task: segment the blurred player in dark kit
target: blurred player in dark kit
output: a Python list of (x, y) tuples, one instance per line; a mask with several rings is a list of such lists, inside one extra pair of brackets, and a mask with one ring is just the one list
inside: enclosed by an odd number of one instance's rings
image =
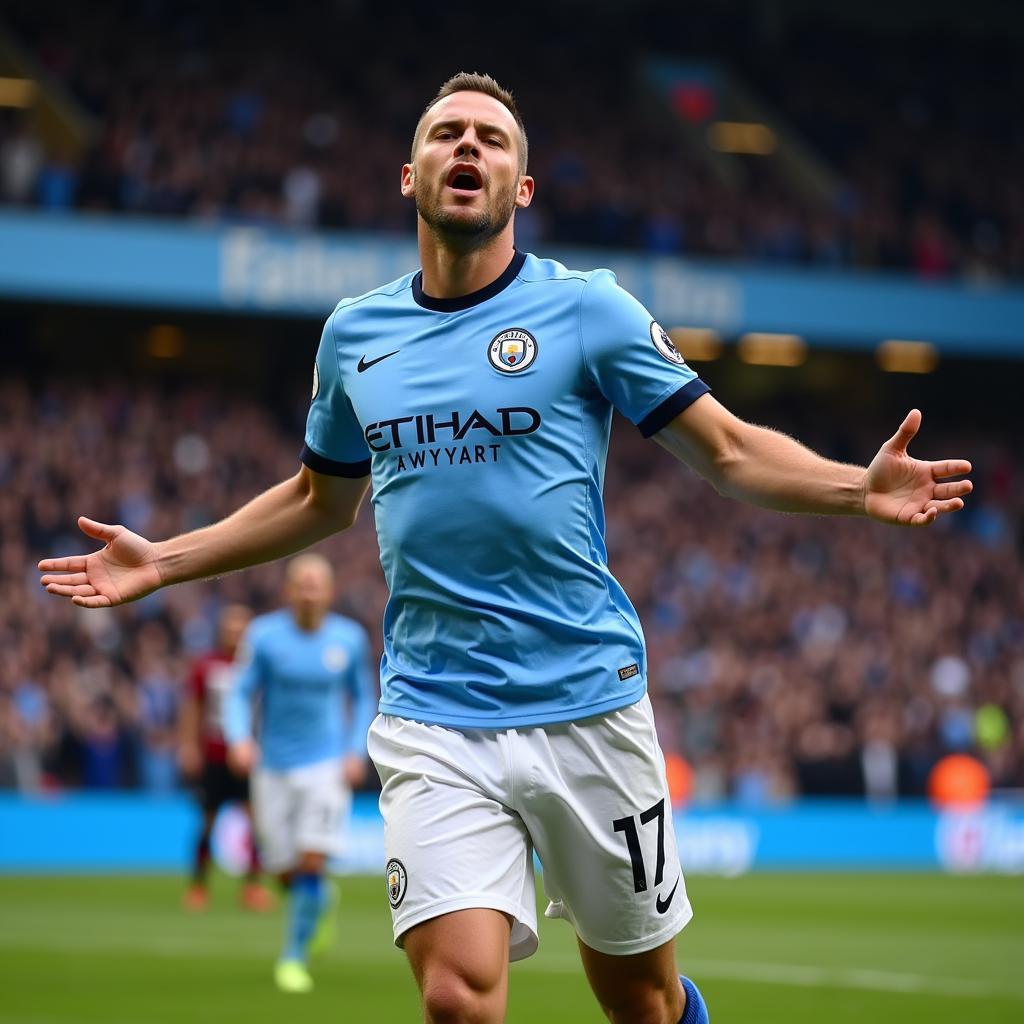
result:
[[(202, 813), (202, 825), (195, 847), (191, 882), (184, 899), (185, 908), (195, 911), (205, 910), (209, 902), (208, 882), (212, 829), (220, 808), (229, 803), (239, 803), (249, 813), (249, 780), (231, 771), (227, 764), (227, 747), (223, 733), (223, 704), (228, 691), (233, 684), (236, 670), (234, 660), (239, 642), (251, 618), (250, 609), (240, 605), (227, 605), (219, 614), (217, 647), (192, 663), (185, 685), (179, 720), (179, 766), (184, 777), (193, 783)], [(272, 897), (259, 881), (260, 867), (254, 838), (250, 846), (248, 869), (240, 897), (243, 907), (262, 912), (272, 906)]]

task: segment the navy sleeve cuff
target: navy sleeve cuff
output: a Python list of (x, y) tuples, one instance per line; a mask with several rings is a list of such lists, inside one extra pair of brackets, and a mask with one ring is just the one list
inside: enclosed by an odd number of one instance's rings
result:
[(701, 378), (694, 378), (671, 395), (643, 419), (637, 426), (644, 437), (648, 438), (662, 429), (680, 413), (702, 395), (710, 392), (710, 388)]
[(354, 479), (362, 478), (370, 474), (371, 468), (371, 462), (369, 458), (355, 463), (339, 462), (327, 458), (312, 450), (308, 445), (304, 444), (299, 459), (307, 466), (314, 471), (321, 474)]

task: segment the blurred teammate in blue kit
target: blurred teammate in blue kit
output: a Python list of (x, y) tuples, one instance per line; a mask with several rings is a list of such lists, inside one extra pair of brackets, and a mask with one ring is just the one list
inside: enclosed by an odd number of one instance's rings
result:
[(692, 916), (680, 870), (661, 755), (648, 698), (646, 653), (638, 616), (607, 566), (602, 489), (613, 408), (727, 495), (779, 511), (870, 516), (884, 522), (923, 526), (961, 507), (971, 483), (946, 479), (971, 470), (965, 460), (915, 461), (906, 451), (921, 422), (914, 410), (866, 468), (827, 461), (785, 435), (740, 421), (716, 401), (647, 310), (604, 270), (582, 272), (515, 250), (514, 214), (533, 200), (525, 127), (510, 94), (488, 76), (462, 74), (446, 82), (420, 118), (399, 187), (416, 206), (421, 270), (337, 306), (321, 335), (300, 471), (214, 526), (155, 544), (120, 527), (79, 520), (84, 531), (107, 546), (88, 556), (40, 562), (46, 589), (89, 608), (136, 599), (156, 588), (281, 557), (351, 524), (372, 478), (374, 515), (390, 600), (385, 613), (380, 712), (370, 729), (369, 750), (382, 781), (387, 883), (395, 940), (409, 958), (430, 1024), (499, 1024), (505, 1017), (510, 962), (538, 948), (532, 850), (543, 861), (548, 916), (569, 920), (576, 932), (584, 969), (601, 1008), (614, 1024), (707, 1024), (707, 1006), (695, 984), (677, 973), (674, 938)]
[[(340, 850), (342, 824), (350, 806), (351, 788), (362, 783), (366, 769), (365, 733), (373, 716), (376, 692), (369, 668), (369, 643), (364, 629), (355, 622), (329, 611), (334, 592), (332, 568), (321, 556), (310, 554), (296, 557), (287, 567), (287, 608), (254, 619), (240, 644), (238, 677), (226, 700), (224, 729), (231, 767), (242, 775), (251, 773), (253, 814), (265, 869), (280, 876), (290, 895), (285, 944), (275, 970), (276, 985), (286, 992), (307, 992), (313, 987), (306, 960), (311, 946), (329, 941), (333, 899), (324, 877), (327, 859)], [(254, 703), (259, 708), (254, 729)]]

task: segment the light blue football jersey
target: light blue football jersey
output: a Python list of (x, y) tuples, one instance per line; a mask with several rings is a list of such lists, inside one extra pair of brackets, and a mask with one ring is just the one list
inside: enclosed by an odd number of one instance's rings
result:
[(637, 614), (607, 566), (602, 489), (613, 407), (651, 436), (707, 390), (645, 308), (617, 285), (611, 271), (580, 272), (519, 252), (501, 277), (477, 293), (449, 300), (426, 296), (418, 272), (357, 298), (343, 300), (328, 319), (319, 346), (302, 460), (316, 472), (355, 477), (372, 474), (373, 504), (382, 564), (391, 595), (385, 612), (380, 709), (382, 713), (457, 727), (506, 728), (572, 720), (617, 709), (639, 700), (647, 687), (644, 640)]
[(253, 704), (259, 699), (257, 738), (261, 752), (261, 766), (280, 772), (351, 753), (365, 754), (367, 730), (375, 712), (376, 690), (369, 665), (368, 635), (358, 623), (334, 613), (328, 613), (314, 632), (299, 628), (290, 610), (284, 609), (253, 619), (240, 646), (240, 670), (225, 702), (224, 732), (230, 744), (253, 736)]

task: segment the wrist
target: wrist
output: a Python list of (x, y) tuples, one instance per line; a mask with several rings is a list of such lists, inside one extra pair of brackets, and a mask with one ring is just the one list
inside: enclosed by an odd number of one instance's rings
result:
[(859, 468), (856, 490), (856, 497), (854, 513), (861, 516), (868, 516), (868, 470), (865, 468)]
[(154, 552), (153, 565), (159, 580), (160, 587), (168, 585), (171, 581), (169, 580), (166, 568), (162, 562), (162, 544), (154, 544)]
[(162, 542), (156, 542), (152, 544), (152, 549), (153, 553), (152, 564), (159, 580), (159, 586), (161, 587), (173, 584), (177, 580), (174, 580), (170, 570), (167, 547), (167, 541)]
[(160, 582), (160, 587), (169, 586), (188, 581), (189, 577), (185, 568), (183, 553), (176, 544), (181, 538), (171, 538), (153, 544), (153, 564)]

